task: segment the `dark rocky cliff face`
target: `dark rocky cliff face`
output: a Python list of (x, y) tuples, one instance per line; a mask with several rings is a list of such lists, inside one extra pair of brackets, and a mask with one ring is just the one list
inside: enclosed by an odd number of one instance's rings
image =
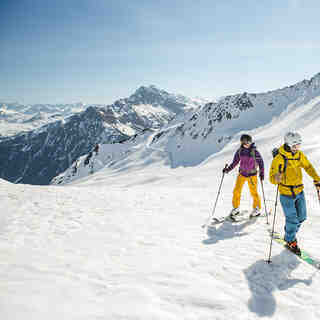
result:
[(42, 185), (49, 184), (52, 178), (67, 168), (80, 156), (89, 152), (97, 142), (101, 141), (103, 133), (108, 143), (116, 142), (127, 137), (118, 130), (109, 127), (107, 135), (102, 113), (97, 108), (89, 107), (85, 112), (72, 116), (64, 121), (58, 121), (24, 134), (17, 135), (13, 137), (5, 139), (0, 142), (0, 177), (9, 181), (17, 183), (38, 184)]

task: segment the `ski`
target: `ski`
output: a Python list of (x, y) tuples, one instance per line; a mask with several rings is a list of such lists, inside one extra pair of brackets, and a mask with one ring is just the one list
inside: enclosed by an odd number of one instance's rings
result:
[(253, 217), (250, 216), (249, 210), (242, 210), (238, 215), (234, 216), (229, 216), (231, 215), (215, 218), (217, 217), (212, 218), (211, 222), (208, 226), (208, 227), (223, 223), (223, 222), (228, 221), (232, 223), (235, 223), (244, 221), (251, 220), (262, 217), (265, 217), (265, 214), (260, 214), (259, 216)]
[(301, 254), (301, 255), (296, 254), (287, 247), (286, 246), (286, 242), (281, 236), (279, 232), (273, 232), (273, 235), (271, 230), (269, 230), (270, 235), (276, 242), (280, 244), (293, 254), (294, 254), (302, 260), (314, 267), (320, 270), (320, 260), (318, 259), (313, 258), (310, 254), (303, 249), (300, 248)]

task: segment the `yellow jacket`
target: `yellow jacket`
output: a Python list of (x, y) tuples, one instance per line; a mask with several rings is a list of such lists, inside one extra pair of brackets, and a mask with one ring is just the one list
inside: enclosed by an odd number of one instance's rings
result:
[(282, 181), (280, 182), (279, 189), (280, 194), (284, 195), (293, 196), (293, 192), (296, 195), (300, 193), (303, 189), (302, 178), (302, 168), (312, 177), (315, 183), (320, 183), (320, 178), (316, 171), (302, 151), (299, 151), (294, 154), (285, 150), (283, 145), (279, 149), (279, 153), (273, 160), (270, 168), (269, 177), (271, 184), (278, 184), (275, 179), (275, 174), (279, 172), (279, 167), (281, 164), (281, 172), (283, 172), (285, 165), (285, 160), (282, 154), (288, 159), (285, 171), (283, 175)]

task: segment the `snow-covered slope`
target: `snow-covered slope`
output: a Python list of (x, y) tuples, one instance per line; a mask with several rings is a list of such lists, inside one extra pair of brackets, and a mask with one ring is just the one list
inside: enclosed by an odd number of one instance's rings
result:
[[(232, 319), (247, 320), (265, 319), (280, 320), (320, 319), (320, 277), (317, 271), (277, 244), (272, 245), (272, 264), (265, 263), (269, 253), (270, 243), (265, 219), (234, 224), (227, 222), (205, 231), (201, 226), (212, 212), (221, 179), (221, 170), (225, 163), (230, 161), (239, 143), (237, 136), (226, 146), (200, 166), (171, 168), (165, 162), (169, 158), (152, 143), (154, 133), (146, 138), (148, 147), (140, 148), (117, 163), (65, 186), (40, 186), (16, 185), (0, 180), (0, 301), (1, 319), (8, 320), (14, 319), (51, 320), (61, 319), (160, 320), (196, 320), (211, 319), (228, 320)], [(272, 147), (282, 142), (282, 133), (291, 128), (298, 128), (303, 137), (302, 149), (320, 173), (319, 124), (319, 106), (313, 98), (292, 113), (289, 109), (266, 125), (250, 130), (264, 158), (267, 172), (270, 164)], [(304, 174), (305, 191), (307, 200), (308, 220), (303, 223), (298, 235), (300, 245), (319, 258), (320, 207), (311, 179)], [(225, 177), (215, 215), (220, 216), (230, 211), (233, 186), (237, 173), (235, 169)], [(264, 184), (267, 208), (274, 211), (276, 188), (266, 180)], [(251, 209), (252, 205), (247, 186), (245, 185), (241, 203), (241, 209)], [(278, 201), (275, 229), (283, 231), (284, 218)]]
[(312, 109), (309, 113), (310, 117), (318, 108), (318, 104), (320, 95), (320, 74), (318, 74), (309, 81), (304, 81), (292, 86), (277, 90), (259, 94), (251, 94), (245, 93), (226, 97), (222, 99), (217, 103), (210, 103), (199, 109), (194, 113), (192, 117), (186, 118), (178, 127), (174, 129), (162, 143), (166, 151), (171, 153), (172, 168), (182, 165), (188, 166), (196, 165), (200, 163), (212, 154), (221, 150), (230, 141), (234, 138), (238, 139), (240, 134), (245, 131), (249, 131), (270, 124), (272, 120), (280, 116), (285, 116), (289, 113), (293, 114), (303, 109), (306, 104)]
[(93, 151), (77, 159), (70, 168), (56, 177), (51, 181), (51, 184), (66, 184), (90, 175), (102, 169), (107, 166), (112, 166), (118, 162), (122, 158), (126, 158), (130, 154), (135, 152), (135, 150), (140, 149), (144, 146), (146, 139), (149, 138), (153, 131), (149, 129), (147, 129), (142, 132), (133, 136), (121, 143), (105, 144), (100, 144), (98, 152)]

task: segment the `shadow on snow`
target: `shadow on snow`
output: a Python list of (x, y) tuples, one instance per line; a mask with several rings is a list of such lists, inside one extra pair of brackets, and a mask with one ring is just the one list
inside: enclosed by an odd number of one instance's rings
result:
[[(251, 312), (255, 313), (260, 317), (270, 317), (276, 312), (276, 300), (274, 296), (274, 292), (279, 291), (284, 291), (289, 289), (300, 283), (309, 286), (312, 284), (312, 279), (317, 271), (316, 271), (306, 279), (300, 279), (291, 277), (291, 273), (296, 269), (301, 262), (295, 255), (284, 249), (280, 254), (272, 257), (272, 261), (269, 265), (265, 260), (259, 260), (243, 271), (248, 283), (249, 288), (251, 292), (251, 297), (248, 302), (248, 307)], [(202, 240), (203, 244), (209, 245), (214, 244), (221, 240), (244, 236), (248, 234), (244, 229), (254, 223), (256, 220), (249, 220), (239, 224), (235, 224), (228, 221), (223, 222), (219, 227), (210, 227), (207, 231), (208, 239)]]
[(273, 257), (271, 263), (269, 264), (264, 260), (260, 260), (258, 261), (248, 268), (244, 270), (244, 274), (248, 282), (249, 288), (251, 292), (251, 297), (248, 302), (248, 307), (251, 312), (255, 313), (260, 317), (270, 317), (276, 312), (276, 300), (272, 292), (287, 290), (300, 283), (310, 286), (311, 284), (314, 273), (307, 279), (292, 278), (291, 274), (298, 266), (301, 262), (298, 257), (295, 256), (285, 249), (278, 255)]
[(233, 223), (229, 221), (225, 220), (222, 224), (218, 225), (220, 227), (213, 227), (207, 228), (207, 231), (208, 239), (203, 240), (202, 243), (208, 245), (217, 243), (220, 240), (230, 239), (236, 237), (244, 236), (248, 234), (248, 233), (243, 231), (245, 228), (255, 223), (255, 219), (251, 219), (242, 223)]

